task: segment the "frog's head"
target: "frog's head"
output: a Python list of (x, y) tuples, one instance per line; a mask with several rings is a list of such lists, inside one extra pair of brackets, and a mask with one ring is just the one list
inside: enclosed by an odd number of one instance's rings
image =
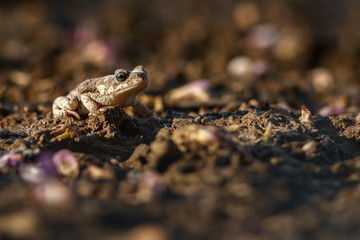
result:
[(115, 92), (120, 93), (126, 92), (136, 94), (146, 88), (148, 84), (147, 72), (143, 66), (140, 65), (136, 67), (131, 71), (130, 71), (123, 69), (119, 69), (115, 71), (114, 78), (116, 82), (116, 85)]

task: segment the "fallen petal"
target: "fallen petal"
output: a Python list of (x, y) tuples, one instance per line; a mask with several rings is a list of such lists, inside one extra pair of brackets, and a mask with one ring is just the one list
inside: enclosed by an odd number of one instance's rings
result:
[(210, 100), (210, 95), (208, 91), (210, 87), (208, 81), (204, 80), (199, 80), (194, 82), (193, 82), (178, 88), (172, 90), (165, 96), (165, 100), (167, 104), (172, 105), (176, 105), (179, 101), (189, 100), (201, 103), (204, 103)]
[(76, 178), (79, 174), (79, 161), (71, 151), (64, 149), (57, 152), (53, 155), (52, 161), (57, 171), (60, 175), (67, 176), (72, 178)]
[(252, 74), (253, 66), (253, 62), (249, 57), (243, 56), (239, 56), (230, 60), (227, 67), (227, 70), (230, 75), (237, 77), (242, 77), (246, 78), (251, 76)]
[(152, 192), (153, 195), (158, 195), (162, 193), (165, 189), (165, 186), (160, 174), (155, 171), (147, 171), (143, 173), (140, 180), (140, 186), (141, 186), (148, 189)]
[(56, 168), (52, 160), (53, 155), (54, 153), (50, 151), (43, 151), (37, 158), (37, 163), (38, 167), (42, 169), (47, 176), (57, 176), (57, 173)]
[(0, 157), (0, 168), (3, 167), (18, 168), (24, 157), (20, 152), (12, 152), (5, 154)]
[(45, 170), (38, 165), (33, 164), (29, 164), (27, 165), (21, 165), (19, 169), (19, 173), (21, 178), (28, 182), (35, 184), (38, 184), (44, 182), (47, 178), (48, 175), (46, 174)]
[(278, 42), (279, 38), (279, 33), (275, 26), (270, 24), (263, 24), (255, 27), (251, 30), (248, 36), (248, 41), (249, 45), (255, 48), (262, 49), (268, 49), (274, 47), (274, 45)]
[(324, 107), (319, 110), (319, 114), (323, 116), (330, 116), (337, 115), (345, 113), (345, 108), (342, 106), (326, 106)]
[(19, 148), (5, 154), (0, 157), (0, 168), (3, 167), (15, 168), (18, 169), (18, 168), (25, 158), (30, 157), (31, 157), (39, 152), (39, 149), (34, 150), (25, 148)]
[(70, 203), (73, 198), (73, 196), (71, 190), (64, 184), (58, 180), (54, 179), (49, 179), (41, 184), (40, 184), (35, 187), (34, 194), (35, 198), (39, 203), (56, 206), (61, 206)]

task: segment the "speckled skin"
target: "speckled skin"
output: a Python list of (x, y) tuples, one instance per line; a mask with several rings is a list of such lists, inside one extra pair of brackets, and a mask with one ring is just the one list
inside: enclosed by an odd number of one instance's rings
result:
[(73, 116), (79, 120), (81, 115), (94, 114), (101, 108), (107, 106), (112, 106), (116, 105), (121, 107), (128, 106), (133, 106), (140, 115), (147, 117), (153, 115), (152, 111), (136, 99), (137, 94), (146, 88), (148, 84), (147, 71), (141, 66), (137, 66), (131, 71), (123, 69), (119, 69), (115, 71), (115, 74), (105, 76), (100, 78), (88, 79), (81, 83), (66, 96), (61, 96), (55, 99), (53, 106), (53, 111), (54, 117)]

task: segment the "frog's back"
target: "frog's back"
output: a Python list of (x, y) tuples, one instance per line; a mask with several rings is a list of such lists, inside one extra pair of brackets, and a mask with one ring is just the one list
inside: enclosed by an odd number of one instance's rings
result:
[(99, 78), (95, 78), (91, 79), (88, 79), (77, 85), (76, 89), (78, 94), (80, 94), (90, 92), (95, 92), (96, 90), (96, 83), (98, 79)]

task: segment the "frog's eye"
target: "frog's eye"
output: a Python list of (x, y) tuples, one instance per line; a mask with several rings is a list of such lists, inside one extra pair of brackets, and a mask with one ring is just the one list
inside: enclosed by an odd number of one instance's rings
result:
[(120, 71), (121, 72), (117, 72), (115, 76), (117, 81), (122, 82), (126, 80), (127, 76), (128, 75), (124, 72)]

